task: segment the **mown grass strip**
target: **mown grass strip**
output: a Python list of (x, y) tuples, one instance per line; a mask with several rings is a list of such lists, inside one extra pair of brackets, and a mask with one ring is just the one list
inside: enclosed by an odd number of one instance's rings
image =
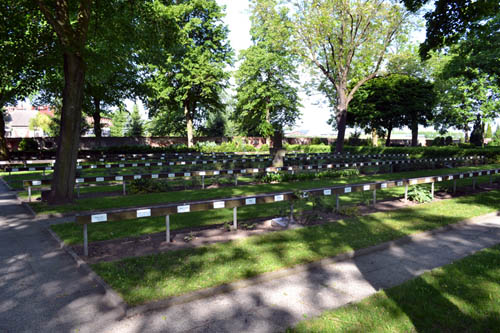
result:
[(487, 249), (449, 265), (431, 271), (401, 285), (378, 293), (358, 303), (353, 304), (334, 310), (325, 312), (317, 318), (301, 322), (294, 328), (288, 330), (289, 333), (322, 332), (498, 332), (500, 327), (500, 255), (500, 244), (492, 248)]
[(136, 258), (128, 258), (117, 262), (93, 264), (94, 270), (122, 295), (127, 303), (135, 305), (251, 277), (267, 272), (296, 265), (315, 261), (349, 251), (362, 248), (402, 237), (406, 235), (431, 229), (497, 210), (500, 191), (493, 191), (426, 204), (415, 207), (357, 217), (317, 226), (266, 234), (228, 243), (221, 243), (199, 248), (182, 250)]
[(326, 179), (311, 181), (271, 184), (265, 184), (198, 190), (186, 190), (181, 193), (177, 192), (154, 193), (135, 195), (100, 198), (91, 198), (76, 200), (73, 204), (58, 206), (52, 206), (45, 203), (31, 203), (31, 206), (36, 213), (64, 213), (84, 211), (92, 211), (109, 209), (159, 204), (172, 202), (189, 201), (230, 197), (285, 191), (291, 191), (315, 188), (320, 187), (340, 185), (350, 183), (358, 183), (417, 177), (446, 174), (463, 171), (493, 168), (498, 168), (500, 165), (484, 165), (473, 167), (463, 167), (451, 169), (424, 170), (386, 174), (382, 174), (339, 179)]

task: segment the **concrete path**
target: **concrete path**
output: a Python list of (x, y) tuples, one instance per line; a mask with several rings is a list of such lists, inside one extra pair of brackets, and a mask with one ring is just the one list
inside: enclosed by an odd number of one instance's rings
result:
[(456, 229), (428, 236), (419, 236), (410, 243), (357, 257), (351, 260), (328, 264), (292, 275), (227, 293), (154, 312), (147, 313), (119, 321), (117, 312), (108, 304), (99, 287), (78, 270), (72, 259), (57, 247), (46, 230), (36, 222), (32, 218), (0, 182), (0, 332), (198, 332), (272, 332), (281, 331), (303, 319), (318, 315), (323, 311), (363, 299), (381, 289), (397, 285), (426, 271), (452, 262), (487, 247), (500, 243), (500, 217), (488, 217)]

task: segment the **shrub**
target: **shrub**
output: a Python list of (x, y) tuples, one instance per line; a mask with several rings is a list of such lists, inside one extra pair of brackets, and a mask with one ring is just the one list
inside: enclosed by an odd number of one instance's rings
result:
[(170, 184), (165, 180), (161, 180), (157, 181), (150, 179), (138, 179), (130, 182), (127, 188), (128, 194), (144, 194), (158, 192), (167, 192), (170, 188)]
[(432, 201), (432, 196), (430, 190), (424, 187), (420, 186), (414, 186), (409, 189), (408, 194), (408, 199), (415, 202), (423, 203)]
[(37, 141), (35, 139), (31, 138), (23, 138), (20, 142), (18, 146), (18, 150), (24, 152), (36, 152), (39, 150), (39, 146)]

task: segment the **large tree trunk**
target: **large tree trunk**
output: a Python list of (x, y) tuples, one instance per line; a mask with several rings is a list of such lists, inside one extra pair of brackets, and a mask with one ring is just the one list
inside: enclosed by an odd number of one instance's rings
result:
[(346, 129), (347, 111), (345, 106), (341, 106), (339, 105), (336, 118), (337, 123), (337, 127), (338, 133), (336, 143), (336, 153), (340, 153), (343, 152), (345, 135)]
[(411, 146), (418, 146), (418, 123), (416, 119), (412, 120), (411, 128), (412, 136)]
[(187, 140), (187, 142), (188, 148), (192, 148), (194, 146), (193, 139), (193, 122), (190, 110), (189, 109), (189, 103), (186, 101), (184, 104), (184, 113), (186, 120)]
[(8, 159), (9, 155), (8, 153), (7, 142), (5, 136), (6, 133), (5, 128), (5, 124), (4, 113), (3, 113), (0, 108), (0, 159)]
[(64, 71), (65, 85), (63, 91), (63, 101), (61, 117), (61, 125), (57, 148), (57, 154), (49, 201), (50, 204), (62, 204), (70, 202), (73, 200), (77, 158), (79, 145), (80, 133), (81, 114), (83, 95), (85, 68), (84, 62), (80, 54), (73, 53), (64, 53)]
[(389, 127), (387, 130), (387, 136), (385, 146), (388, 147), (390, 146), (391, 142), (392, 127)]
[(94, 125), (93, 123), (95, 137), (100, 138), (102, 137), (101, 118), (100, 100), (99, 99), (94, 97), (94, 106), (93, 119)]

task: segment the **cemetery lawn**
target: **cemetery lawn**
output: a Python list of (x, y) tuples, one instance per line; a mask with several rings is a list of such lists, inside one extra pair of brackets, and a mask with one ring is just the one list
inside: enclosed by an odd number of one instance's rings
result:
[(332, 223), (250, 237), (242, 240), (140, 257), (124, 259), (116, 262), (105, 262), (92, 265), (93, 269), (122, 296), (129, 305), (136, 305), (201, 289), (252, 277), (263, 273), (310, 262), (395, 239), (411, 234), (433, 229), (469, 218), (493, 212), (499, 209), (500, 191), (494, 190), (473, 195), (444, 200), (389, 212), (382, 212), (346, 219)]
[(360, 302), (323, 313), (317, 318), (301, 322), (294, 328), (288, 330), (289, 333), (316, 332), (476, 332), (498, 332), (500, 325), (500, 253), (500, 244), (450, 264), (433, 270), (403, 284), (378, 293)]

